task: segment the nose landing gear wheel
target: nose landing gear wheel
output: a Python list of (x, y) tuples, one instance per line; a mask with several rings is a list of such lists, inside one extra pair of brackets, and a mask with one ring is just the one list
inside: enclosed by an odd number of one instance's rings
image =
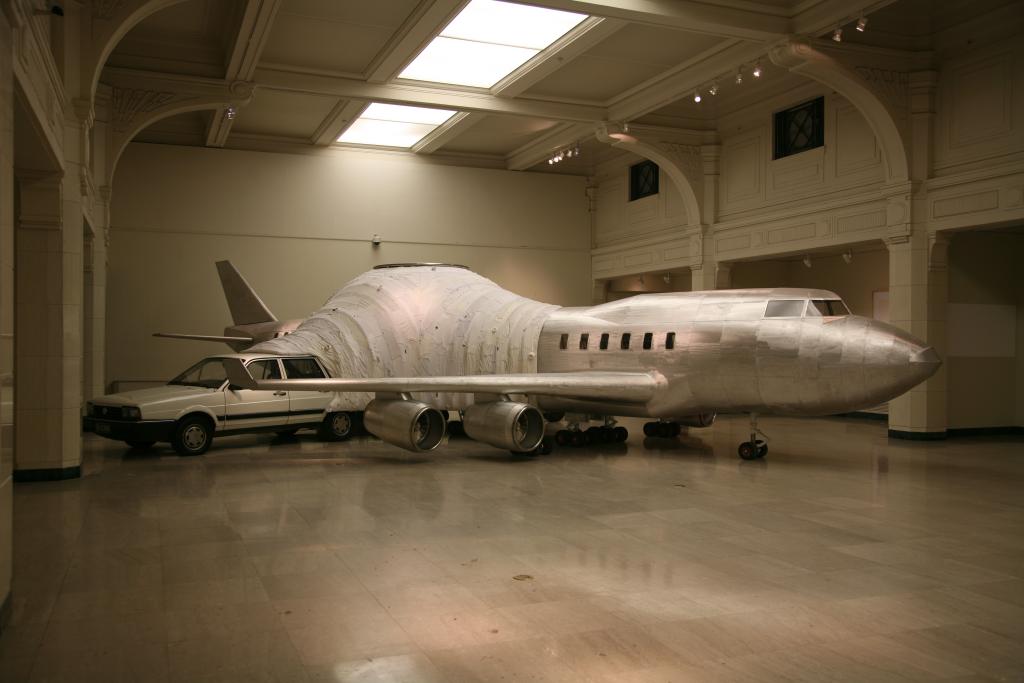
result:
[(745, 460), (754, 460), (762, 458), (767, 454), (768, 448), (766, 443), (762, 440), (758, 440), (756, 443), (752, 442), (745, 442), (741, 443), (738, 449), (739, 456)]

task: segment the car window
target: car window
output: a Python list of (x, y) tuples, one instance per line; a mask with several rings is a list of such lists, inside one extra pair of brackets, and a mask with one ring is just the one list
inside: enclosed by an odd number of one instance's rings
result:
[(195, 386), (210, 388), (219, 388), (227, 378), (221, 358), (209, 358), (201, 361), (177, 376), (168, 383), (172, 385)]
[(314, 379), (323, 378), (324, 374), (319, 365), (313, 358), (287, 358), (283, 360), (284, 369), (288, 379)]
[(280, 369), (276, 359), (267, 359), (252, 362), (247, 367), (250, 375), (257, 381), (264, 380), (274, 380), (281, 379)]

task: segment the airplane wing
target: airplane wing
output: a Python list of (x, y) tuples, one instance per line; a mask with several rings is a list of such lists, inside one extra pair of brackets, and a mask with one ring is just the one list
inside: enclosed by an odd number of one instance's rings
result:
[(153, 337), (206, 341), (230, 343), (242, 343), (251, 344), (254, 340), (250, 337), (225, 336), (169, 333), (154, 333)]
[(224, 358), (223, 365), (231, 384), (242, 388), (265, 390), (343, 392), (389, 392), (398, 393), (428, 391), (503, 394), (525, 394), (590, 399), (597, 393), (602, 400), (641, 403), (649, 401), (664, 380), (657, 375), (639, 372), (586, 372), (420, 377), (298, 379), (290, 380), (253, 380), (240, 359)]

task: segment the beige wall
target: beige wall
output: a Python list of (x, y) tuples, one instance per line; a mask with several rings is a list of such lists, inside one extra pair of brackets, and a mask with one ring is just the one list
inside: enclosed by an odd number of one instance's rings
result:
[(869, 251), (856, 251), (852, 262), (848, 265), (840, 255), (811, 255), (812, 267), (808, 268), (799, 260), (775, 260), (734, 263), (731, 270), (731, 285), (736, 288), (753, 287), (803, 287), (824, 289), (835, 292), (845, 301), (854, 314), (871, 317), (873, 312), (873, 292), (888, 290), (888, 253), (880, 247)]
[[(974, 344), (970, 338), (957, 349), (952, 342), (958, 331), (951, 328), (959, 320), (951, 313), (949, 320), (951, 347), (947, 358), (949, 427), (1000, 427), (1024, 424), (1020, 417), (1020, 406), (1024, 401), (1021, 378), (1024, 361), (1024, 337), (1020, 333), (1024, 316), (1024, 292), (1020, 283), (1020, 265), (1024, 256), (1024, 235), (992, 232), (969, 232), (955, 235), (949, 248), (949, 304), (960, 307), (962, 321), (967, 315), (976, 324)], [(986, 339), (984, 328), (998, 306), (1016, 308), (1016, 321), (1011, 322), (1011, 333), (1016, 332), (1015, 347), (1006, 352), (992, 349), (994, 340)]]
[[(349, 279), (378, 263), (432, 261), (462, 263), (518, 294), (562, 305), (582, 305), (590, 302), (589, 214), (584, 178), (426, 164), (417, 158), (383, 153), (342, 152), (319, 155), (293, 155), (132, 144), (119, 163), (112, 197), (107, 310), (107, 381), (167, 378), (204, 354), (226, 350), (224, 345), (151, 338), (155, 330), (219, 334), (230, 319), (213, 263), (230, 258), (280, 318), (305, 317)], [(384, 243), (375, 249), (369, 242), (379, 232)]]

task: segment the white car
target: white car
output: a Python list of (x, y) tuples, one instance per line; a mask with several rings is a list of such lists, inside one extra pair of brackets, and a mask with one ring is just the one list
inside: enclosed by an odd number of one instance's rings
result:
[(355, 412), (327, 412), (332, 394), (314, 391), (269, 391), (242, 389), (229, 384), (222, 360), (227, 357), (240, 359), (255, 379), (320, 379), (328, 376), (319, 360), (312, 356), (277, 356), (265, 354), (241, 353), (205, 358), (162, 386), (103, 396), (88, 402), (84, 428), (101, 436), (122, 441), (135, 448), (146, 448), (157, 442), (170, 442), (180, 455), (199, 455), (207, 451), (215, 436), (268, 430), (281, 435), (290, 435), (303, 428), (317, 428), (321, 437), (328, 440), (342, 440), (351, 436), (361, 415)]

